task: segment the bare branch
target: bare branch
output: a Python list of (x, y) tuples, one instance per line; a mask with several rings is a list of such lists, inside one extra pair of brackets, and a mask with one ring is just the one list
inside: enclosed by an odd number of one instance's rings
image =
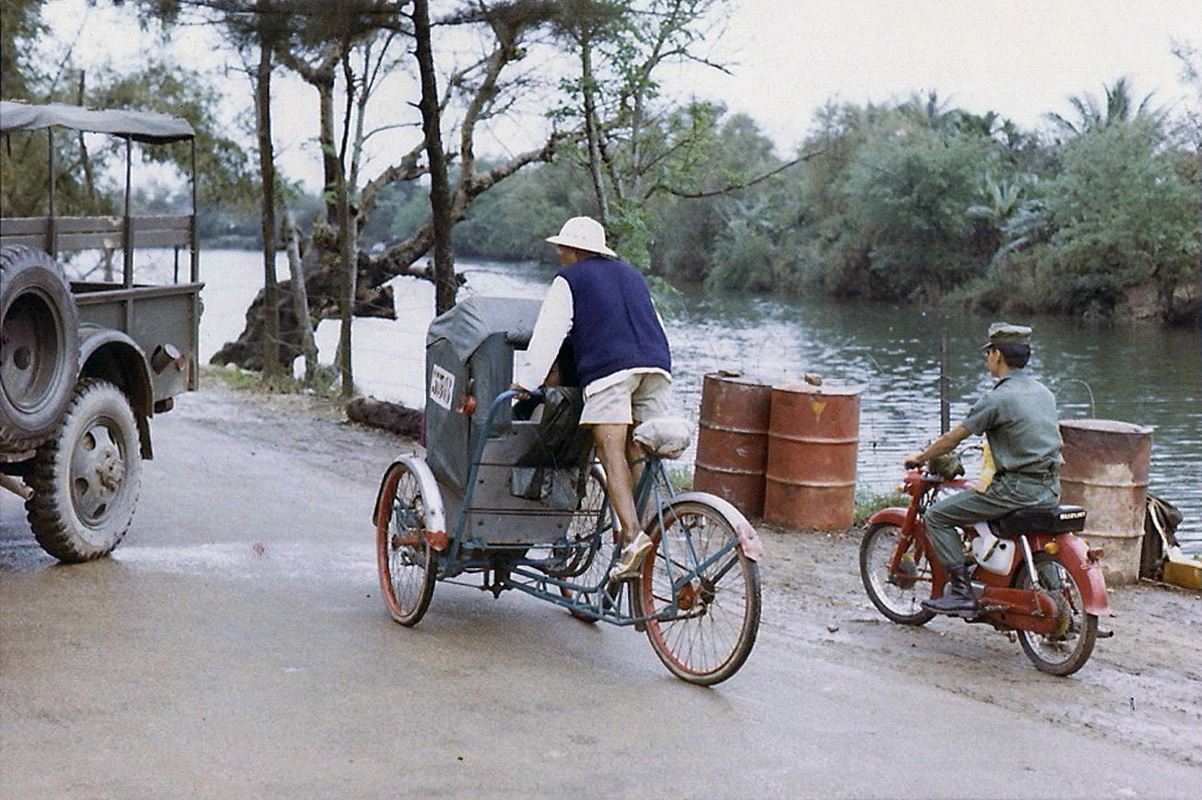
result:
[(722, 187), (718, 189), (699, 192), (688, 192), (658, 184), (648, 191), (645, 197), (649, 197), (656, 192), (662, 192), (674, 196), (689, 199), (697, 199), (718, 196), (754, 186), (800, 163), (826, 152), (822, 149), (800, 156), (772, 170), (747, 181)]

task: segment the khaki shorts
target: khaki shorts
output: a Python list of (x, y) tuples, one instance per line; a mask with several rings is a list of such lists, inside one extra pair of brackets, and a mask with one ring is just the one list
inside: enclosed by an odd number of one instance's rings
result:
[(586, 397), (580, 421), (580, 425), (609, 424), (621, 424), (630, 425), (668, 414), (671, 382), (661, 373), (633, 373), (621, 381)]

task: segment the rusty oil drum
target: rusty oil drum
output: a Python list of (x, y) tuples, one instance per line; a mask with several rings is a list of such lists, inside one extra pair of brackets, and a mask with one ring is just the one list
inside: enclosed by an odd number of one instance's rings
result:
[(860, 388), (805, 386), (775, 387), (772, 392), (764, 514), (768, 521), (793, 527), (833, 530), (850, 528), (854, 518), (855, 476), (859, 437)]
[(759, 517), (763, 515), (771, 391), (770, 386), (734, 375), (712, 373), (704, 376), (693, 482), (693, 489), (714, 494), (730, 502), (748, 517)]
[(1060, 478), (1062, 503), (1082, 506), (1087, 510), (1086, 527), (1080, 535), (1093, 547), (1102, 547), (1105, 552), (1102, 562), (1104, 575), (1109, 584), (1128, 584), (1138, 580), (1142, 546), (1151, 450), (1151, 428), (1130, 423), (1107, 420), (1084, 419), (1059, 422), (1063, 445)]

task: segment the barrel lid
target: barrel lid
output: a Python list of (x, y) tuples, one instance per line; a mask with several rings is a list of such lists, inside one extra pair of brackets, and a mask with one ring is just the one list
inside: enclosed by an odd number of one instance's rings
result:
[(1099, 432), (1138, 435), (1147, 435), (1153, 433), (1153, 427), (1120, 421), (1099, 419), (1076, 419), (1074, 420), (1061, 420), (1059, 424), (1063, 427)]
[(865, 387), (861, 386), (837, 386), (824, 384), (820, 386), (808, 384), (792, 384), (774, 387), (774, 391), (815, 395), (846, 396), (856, 396), (862, 393)]
[(760, 386), (768, 386), (769, 382), (754, 376), (744, 375), (741, 370), (733, 369), (720, 369), (713, 372), (706, 373), (705, 377), (709, 379), (732, 383)]

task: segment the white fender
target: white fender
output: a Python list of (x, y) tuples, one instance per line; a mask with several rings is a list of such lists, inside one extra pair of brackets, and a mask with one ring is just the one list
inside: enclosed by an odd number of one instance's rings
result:
[(678, 502), (695, 502), (709, 505), (722, 515), (735, 531), (741, 548), (746, 557), (757, 562), (764, 558), (765, 553), (762, 541), (753, 527), (742, 513), (727, 500), (709, 493), (697, 491), (682, 492), (672, 497), (668, 505), (670, 507)]
[[(396, 458), (385, 471), (385, 477), (395, 465), (403, 465), (409, 468), (416, 478), (426, 506), (426, 531), (446, 534), (445, 506), (436, 479), (425, 460), (419, 456), (407, 454)], [(372, 515), (373, 524), (379, 525), (378, 511), (384, 488), (384, 478), (382, 478)]]

